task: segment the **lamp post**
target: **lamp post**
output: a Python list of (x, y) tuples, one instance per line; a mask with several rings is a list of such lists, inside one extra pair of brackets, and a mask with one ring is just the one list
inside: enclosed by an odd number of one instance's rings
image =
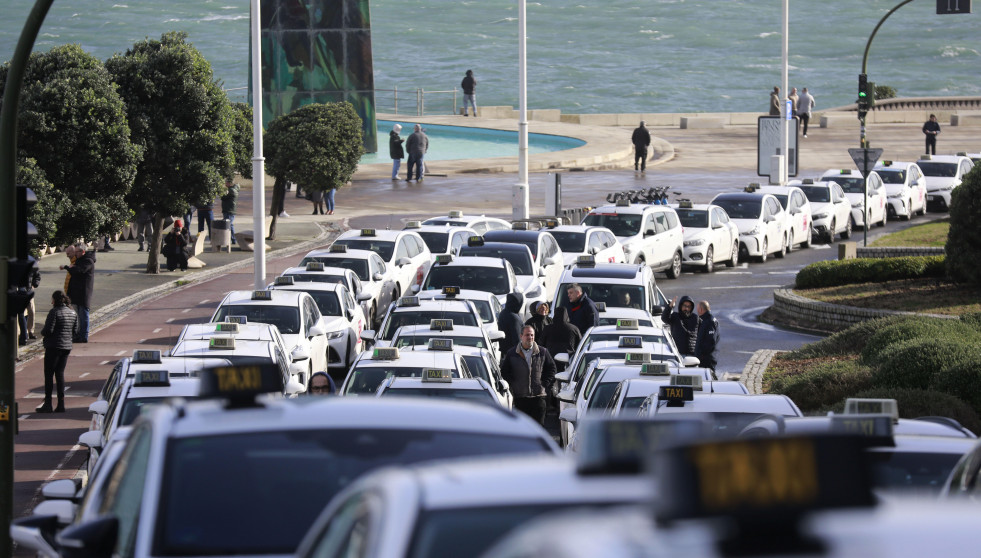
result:
[(788, 66), (789, 62), (789, 0), (782, 0), (782, 80), (781, 85), (784, 96), (783, 107), (783, 112), (781, 120), (780, 152), (783, 156), (784, 162), (780, 169), (779, 185), (786, 185), (788, 181), (790, 160), (789, 151), (789, 119), (791, 115), (787, 109), (787, 105), (792, 102), (789, 98)]
[(264, 290), (266, 282), (265, 241), (264, 164), (262, 134), (262, 92), (261, 67), (260, 0), (251, 0), (251, 66), (253, 89), (253, 141), (254, 151), (252, 160), (253, 166), (253, 216), (254, 246), (254, 290)]
[(527, 92), (526, 73), (526, 0), (519, 0), (519, 138), (519, 173), (518, 182), (513, 186), (512, 195), (513, 210), (512, 215), (513, 220), (527, 219), (529, 215), (528, 152)]

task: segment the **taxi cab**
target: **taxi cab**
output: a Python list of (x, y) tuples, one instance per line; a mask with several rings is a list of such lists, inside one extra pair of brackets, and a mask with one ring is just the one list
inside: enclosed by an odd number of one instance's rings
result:
[(307, 379), (314, 372), (327, 370), (329, 361), (327, 333), (324, 317), (312, 296), (304, 291), (266, 290), (255, 291), (230, 291), (219, 304), (210, 321), (214, 323), (227, 321), (227, 316), (245, 316), (248, 322), (257, 322), (268, 323), (276, 326), (291, 352), (297, 347), (310, 356)]
[(637, 308), (629, 308), (612, 306), (608, 307), (604, 301), (596, 303), (599, 319), (600, 326), (616, 325), (621, 319), (636, 320), (639, 325), (645, 327), (661, 327), (663, 323), (660, 318), (660, 314), (653, 316), (648, 311)]
[(772, 415), (786, 417), (800, 417), (804, 415), (794, 402), (786, 396), (777, 394), (747, 395), (697, 392), (690, 386), (660, 386), (658, 393), (648, 397), (640, 407), (639, 415), (643, 417), (661, 416), (679, 413), (690, 413), (694, 416), (702, 417), (710, 422), (715, 434), (736, 436), (748, 425), (766, 415)]
[(974, 167), (973, 161), (968, 156), (952, 155), (933, 155), (925, 154), (916, 162), (926, 178), (927, 200), (927, 208), (931, 211), (948, 211), (951, 203), (951, 191), (961, 184), (964, 176)]
[(677, 212), (684, 229), (684, 265), (701, 267), (708, 273), (714, 271), (716, 263), (724, 263), (728, 267), (735, 267), (739, 261), (739, 230), (721, 207), (709, 204), (692, 204), (690, 200), (679, 200)]
[(801, 189), (810, 203), (812, 228), (814, 235), (825, 240), (830, 244), (834, 241), (835, 236), (840, 234), (841, 239), (849, 239), (852, 233), (851, 202), (846, 198), (843, 190), (837, 182), (829, 181), (816, 181), (812, 179), (804, 179), (799, 181), (795, 180), (787, 183)]
[(511, 223), (503, 219), (496, 218), (483, 215), (467, 215), (458, 210), (452, 210), (445, 216), (439, 216), (430, 218), (423, 221), (421, 225), (428, 226), (439, 226), (464, 227), (472, 229), (476, 234), (481, 235), (491, 230), (507, 230), (511, 229)]
[(438, 257), (430, 269), (418, 292), (429, 291), (439, 292), (446, 287), (457, 287), (463, 290), (488, 292), (496, 296), (499, 304), (503, 306), (509, 293), (522, 291), (515, 270), (506, 259), (474, 256), (459, 257), (445, 255)]
[(348, 249), (348, 246), (335, 244), (329, 248), (316, 250), (307, 253), (299, 264), (305, 268), (312, 262), (320, 262), (327, 268), (337, 267), (353, 270), (362, 284), (362, 290), (372, 296), (365, 309), (366, 316), (375, 324), (379, 323), (389, 305), (397, 299), (397, 283), (394, 270), (385, 263), (378, 254), (369, 250)]
[(363, 352), (352, 365), (348, 374), (338, 391), (339, 395), (356, 396), (374, 395), (383, 381), (390, 377), (420, 377), (433, 371), (447, 370), (453, 377), (468, 378), (472, 376), (462, 356), (454, 351), (452, 341), (445, 340), (433, 340), (425, 347), (414, 346), (403, 350), (393, 347), (376, 347), (371, 351)]
[(804, 192), (799, 188), (793, 185), (777, 186), (762, 185), (757, 187), (757, 191), (774, 195), (783, 207), (787, 222), (788, 239), (787, 244), (788, 251), (792, 251), (796, 245), (800, 244), (801, 248), (808, 248), (811, 244), (811, 231), (812, 227), (811, 218), (812, 212), (809, 201)]
[(540, 261), (536, 259), (527, 245), (520, 243), (496, 242), (487, 241), (482, 237), (477, 236), (469, 239), (468, 244), (461, 249), (461, 257), (477, 257), (507, 261), (514, 273), (518, 284), (518, 289), (524, 296), (525, 306), (523, 311), (526, 316), (530, 313), (527, 309), (539, 302), (545, 301), (548, 294), (554, 287), (562, 268), (560, 264), (553, 264), (547, 267), (542, 266)]
[(740, 249), (747, 260), (754, 256), (762, 264), (771, 253), (781, 258), (786, 254), (788, 243), (787, 219), (783, 207), (774, 195), (754, 191), (747, 187), (748, 191), (737, 193), (720, 193), (710, 203), (722, 207), (740, 232)]
[[(369, 316), (373, 294), (363, 287), (361, 280), (353, 270), (340, 267), (328, 267), (318, 261), (312, 261), (303, 266), (287, 268), (280, 276), (285, 277), (292, 277), (294, 283), (306, 282), (335, 283), (345, 285), (355, 298), (362, 305), (365, 316)], [(270, 286), (275, 285), (275, 281)]]
[(502, 308), (502, 304), (494, 294), (486, 291), (459, 288), (458, 286), (446, 286), (439, 290), (431, 289), (421, 290), (416, 295), (421, 302), (427, 300), (446, 300), (450, 299), (467, 300), (474, 304), (485, 326), (496, 329), (497, 325), (496, 319)]
[(502, 378), (500, 367), (500, 358), (490, 350), (463, 346), (454, 345), (454, 351), (461, 355), (471, 374), (475, 378), (481, 378), (492, 387), (501, 405), (509, 409), (513, 407), (513, 399), (508, 382)]
[[(306, 391), (306, 385), (310, 377), (308, 372), (297, 373), (289, 358), (275, 341), (240, 339), (232, 332), (226, 334), (200, 339), (187, 338), (177, 344), (170, 352), (171, 357), (180, 357), (188, 359), (215, 358), (224, 359), (233, 365), (272, 364), (280, 371), (284, 388), (283, 395), (293, 396)], [(306, 354), (301, 347), (293, 351), (295, 359), (302, 361)]]
[(433, 319), (450, 319), (454, 325), (478, 327), (482, 326), (483, 322), (474, 304), (467, 300), (446, 299), (436, 300), (423, 300), (416, 296), (406, 296), (399, 299), (390, 309), (378, 330), (366, 330), (361, 333), (362, 339), (373, 342), (375, 346), (390, 346), (399, 328), (415, 325), (431, 325)]
[(458, 326), (448, 319), (432, 319), (429, 324), (409, 325), (398, 328), (391, 342), (391, 346), (396, 347), (400, 349), (416, 345), (427, 345), (432, 338), (444, 338), (452, 340), (455, 347), (464, 346), (490, 350), (500, 359), (496, 341), (504, 339), (504, 334), (495, 328), (489, 332), (485, 328), (478, 326)]
[(376, 393), (378, 397), (393, 397), (391, 396), (445, 398), (484, 404), (499, 405), (499, 401), (489, 384), (480, 378), (458, 378), (454, 379), (448, 370), (434, 370), (418, 378), (412, 377), (391, 377), (382, 382)]
[[(832, 181), (837, 183), (841, 186), (852, 205), (852, 218), (853, 228), (868, 230), (872, 224), (885, 225), (888, 218), (886, 189), (880, 176), (874, 171), (868, 174), (868, 190), (864, 189), (865, 180), (856, 169), (828, 169), (824, 174), (821, 181)], [(863, 205), (867, 203), (866, 210), (863, 213)], [(867, 202), (864, 194), (867, 190)]]
[(902, 218), (909, 221), (915, 214), (923, 215), (926, 211), (926, 179), (917, 163), (885, 160), (875, 165), (874, 171), (880, 176), (885, 186), (887, 195), (887, 208), (890, 218)]
[(683, 250), (683, 229), (677, 214), (673, 208), (661, 205), (632, 204), (626, 199), (615, 204), (599, 207), (589, 212), (581, 224), (589, 226), (602, 226), (611, 230), (623, 246), (625, 260), (632, 264), (644, 264), (651, 267), (653, 271), (666, 271), (668, 278), (674, 279), (680, 276), (682, 270)]
[(478, 456), (534, 454), (555, 455), (558, 449), (543, 430), (526, 417), (493, 406), (408, 398), (305, 398), (301, 400), (267, 399), (257, 392), (282, 392), (279, 371), (261, 367), (224, 367), (202, 373), (202, 396), (211, 400), (160, 406), (134, 424), (128, 444), (113, 471), (95, 517), (85, 517), (56, 537), (59, 550), (77, 556), (121, 556), (290, 555), (328, 501), (358, 477), (383, 465), (405, 466), (423, 460)]
[(559, 225), (555, 222), (546, 223), (546, 229), (555, 239), (562, 251), (564, 266), (572, 265), (580, 255), (589, 255), (594, 257), (597, 262), (614, 263), (626, 263), (623, 246), (610, 229), (598, 226), (578, 225)]
[(679, 381), (687, 385), (692, 385), (695, 390), (710, 393), (749, 394), (748, 390), (745, 385), (737, 381), (706, 381), (702, 375), (673, 374), (669, 376), (633, 378), (623, 380), (616, 388), (605, 411), (609, 415), (613, 417), (622, 416), (636, 416), (642, 404), (648, 397), (657, 393), (661, 385), (679, 385)]
[(598, 263), (591, 257), (581, 256), (573, 266), (563, 271), (558, 286), (552, 295), (551, 314), (554, 315), (554, 309), (559, 306), (568, 308), (570, 304), (567, 293), (569, 286), (574, 283), (579, 284), (585, 294), (596, 304), (604, 303), (606, 311), (619, 307), (637, 309), (659, 316), (669, 302), (657, 285), (653, 271), (646, 265)]
[[(564, 253), (549, 230), (529, 230), (526, 221), (513, 225), (513, 230), (489, 231), (482, 236), (485, 243), (496, 243), (517, 244), (527, 246), (531, 252), (533, 262), (535, 266), (535, 272), (540, 278), (546, 292), (551, 291), (557, 281), (565, 265)], [(526, 292), (525, 297), (535, 297)], [(468, 241), (468, 246), (473, 246), (472, 242)]]
[(434, 261), (437, 256), (444, 254), (459, 255), (460, 248), (466, 244), (468, 238), (478, 235), (474, 230), (468, 227), (452, 227), (448, 225), (424, 225), (419, 221), (407, 221), (403, 230), (412, 230), (419, 234), (429, 250)]
[(431, 253), (422, 239), (416, 232), (408, 230), (399, 231), (367, 229), (345, 231), (333, 244), (347, 246), (349, 250), (369, 250), (378, 254), (385, 263), (388, 268), (392, 269), (397, 286), (393, 298), (397, 298), (405, 293), (409, 293), (412, 285), (420, 285), (432, 262)]

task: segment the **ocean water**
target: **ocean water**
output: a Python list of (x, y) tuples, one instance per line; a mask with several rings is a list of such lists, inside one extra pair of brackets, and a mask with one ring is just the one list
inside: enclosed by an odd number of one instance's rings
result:
[[(781, 0), (544, 0), (527, 2), (529, 108), (557, 108), (567, 113), (729, 111), (765, 111), (770, 90), (781, 80)], [(458, 87), (466, 69), (475, 70), (478, 104), (517, 106), (517, 0), (372, 0), (371, 11), (376, 89), (445, 90)], [(248, 0), (56, 0), (34, 47), (41, 50), (74, 41), (104, 60), (146, 36), (157, 37), (169, 30), (183, 30), (212, 63), (225, 88), (245, 88), (248, 74)], [(906, 5), (893, 14), (875, 37), (869, 57), (870, 80), (896, 88), (901, 96), (981, 95), (981, 78), (975, 69), (981, 61), (979, 14), (937, 16), (934, 2), (923, 0)], [(899, 0), (790, 0), (790, 86), (809, 87), (820, 109), (853, 103), (865, 42), (877, 22)], [(32, 0), (0, 0), (0, 60), (7, 60), (13, 52)]]

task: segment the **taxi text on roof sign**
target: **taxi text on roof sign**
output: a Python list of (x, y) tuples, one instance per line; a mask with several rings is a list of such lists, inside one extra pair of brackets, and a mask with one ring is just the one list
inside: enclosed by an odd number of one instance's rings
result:
[(625, 363), (630, 364), (634, 364), (651, 363), (651, 357), (650, 353), (626, 353), (625, 358)]
[(420, 299), (416, 296), (404, 296), (399, 298), (397, 305), (399, 307), (405, 307), (420, 306)]
[(693, 208), (693, 204), (691, 200), (689, 199), (680, 199), (678, 200), (679, 206), (679, 208), (684, 208), (688, 209)]
[(639, 320), (633, 319), (619, 318), (621, 319), (617, 319), (616, 326), (617, 330), (639, 330)]
[(703, 389), (703, 379), (701, 375), (683, 374), (679, 374), (671, 377), (670, 381), (670, 385), (681, 386), (689, 386), (693, 388), (693, 390), (702, 391)]
[(319, 261), (311, 261), (306, 264), (306, 271), (324, 271), (325, 266), (323, 262)]
[(460, 294), (460, 286), (444, 286), (442, 289), (442, 294), (448, 297), (456, 296)]
[(430, 322), (430, 330), (445, 331), (453, 330), (453, 322), (451, 319), (447, 319), (432, 319)]
[(449, 211), (448, 216), (450, 218), (454, 218), (458, 219), (463, 217), (463, 212), (459, 210), (451, 210), (453, 211)]
[(422, 380), (423, 383), (452, 383), (452, 375), (450, 369), (423, 369)]
[(436, 263), (444, 265), (453, 262), (453, 254), (441, 254), (436, 257)]
[(162, 352), (158, 350), (136, 350), (131, 361), (136, 364), (155, 363), (161, 363)]
[(225, 318), (227, 322), (243, 325), (247, 324), (248, 322), (247, 316), (241, 315), (230, 315)]
[(667, 401), (667, 406), (671, 407), (684, 406), (684, 402), (694, 400), (693, 388), (689, 386), (666, 385), (668, 386), (659, 386), (658, 401)]
[(372, 237), (376, 236), (376, 230), (374, 229), (361, 229), (360, 234), (360, 236), (367, 237)]
[(216, 332), (233, 333), (240, 333), (240, 326), (238, 323), (230, 322), (220, 322), (216, 324), (215, 330)]
[(700, 439), (711, 431), (710, 425), (700, 418), (673, 416), (650, 419), (623, 418), (585, 420), (577, 437), (581, 443), (577, 457), (577, 472), (581, 474), (636, 474), (644, 472), (649, 458), (653, 451), (666, 445), (684, 441), (688, 442)]
[(272, 291), (264, 290), (254, 290), (251, 297), (252, 300), (267, 301), (272, 301)]
[(844, 413), (848, 415), (876, 414), (883, 414), (890, 415), (894, 421), (898, 421), (899, 417), (897, 400), (893, 399), (873, 399), (847, 398), (845, 404)]
[(480, 246), (484, 246), (484, 237), (477, 235), (475, 236), (470, 236), (468, 239), (468, 247)]
[(595, 256), (591, 255), (581, 255), (577, 257), (576, 263), (578, 267), (594, 267), (596, 264)]
[(411, 221), (409, 221), (405, 223), (404, 229), (417, 229), (421, 228), (422, 224), (421, 221), (415, 220)]
[(429, 341), (428, 348), (429, 350), (448, 351), (453, 351), (453, 340), (448, 338), (431, 338)]
[(400, 357), (398, 348), (392, 347), (377, 347), (373, 349), (372, 356), (372, 360), (396, 360)]
[(670, 368), (668, 364), (664, 362), (658, 362), (656, 363), (647, 363), (642, 365), (640, 373), (641, 376), (670, 376)]
[(347, 251), (347, 246), (342, 244), (333, 244), (332, 246), (331, 244), (329, 251), (333, 253), (346, 253)]
[(137, 375), (134, 384), (143, 387), (165, 387), (170, 385), (168, 370), (140, 370)]
[(234, 337), (211, 337), (209, 340), (209, 349), (220, 350), (235, 350), (236, 345)]
[(201, 398), (208, 398), (220, 397), (229, 399), (233, 406), (253, 403), (258, 394), (282, 392), (284, 387), (283, 377), (277, 365), (268, 365), (233, 366), (217, 367), (203, 370), (201, 374)]
[[(293, 276), (279, 276), (275, 278), (274, 285), (295, 285), (295, 280)], [(309, 263), (308, 266), (309, 269)]]
[(621, 336), (619, 339), (618, 348), (641, 348), (643, 345), (643, 337), (639, 336)]
[(884, 414), (880, 415), (836, 415), (831, 417), (831, 431), (835, 433), (861, 436), (881, 440), (880, 445), (894, 446), (893, 429), (893, 420), (891, 416)]

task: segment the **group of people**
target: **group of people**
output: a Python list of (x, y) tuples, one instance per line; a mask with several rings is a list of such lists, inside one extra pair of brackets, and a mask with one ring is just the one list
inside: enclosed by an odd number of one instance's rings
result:
[[(808, 88), (803, 88), (799, 96), (797, 88), (792, 88), (790, 94), (786, 97), (791, 103), (792, 116), (796, 117), (801, 121), (803, 138), (807, 138), (808, 126), (812, 111), (815, 107), (815, 98), (809, 93)], [(780, 88), (776, 85), (770, 95), (769, 110), (769, 114), (773, 116), (779, 116), (783, 115), (783, 101), (780, 97)]]
[[(666, 307), (661, 317), (663, 322), (670, 327), (672, 337), (679, 351), (682, 356), (694, 356), (699, 359), (699, 365), (714, 371), (717, 365), (717, 347), (720, 340), (720, 329), (718, 320), (712, 315), (710, 305), (707, 300), (701, 300), (696, 304), (694, 300), (687, 296), (681, 296), (680, 301), (676, 298), (671, 300), (670, 306)], [(677, 301), (677, 309), (674, 308)]]
[(402, 161), (408, 151), (408, 166), (406, 181), (411, 182), (413, 178), (413, 170), (415, 170), (415, 181), (422, 181), (424, 174), (424, 156), (428, 150), (429, 140), (420, 124), (415, 124), (413, 133), (409, 135), (407, 139), (400, 137), (401, 125), (395, 124), (390, 134), (390, 156), (393, 162), (392, 175), (392, 180), (398, 180), (398, 174)]

